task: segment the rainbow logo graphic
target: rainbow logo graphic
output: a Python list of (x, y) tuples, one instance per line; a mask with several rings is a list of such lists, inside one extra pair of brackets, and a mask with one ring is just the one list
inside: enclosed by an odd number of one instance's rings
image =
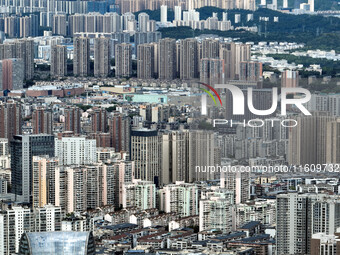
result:
[[(202, 103), (201, 108), (201, 114), (203, 115), (207, 115), (207, 94), (212, 98), (215, 104), (215, 106), (219, 106), (218, 105), (213, 95), (209, 90), (202, 88), (199, 89), (207, 93), (202, 94), (201, 103)], [(206, 87), (212, 91), (213, 91), (216, 96), (218, 99), (222, 107), (223, 105), (221, 99), (219, 95), (215, 89), (211, 86), (207, 84), (199, 82), (199, 84), (200, 84)]]

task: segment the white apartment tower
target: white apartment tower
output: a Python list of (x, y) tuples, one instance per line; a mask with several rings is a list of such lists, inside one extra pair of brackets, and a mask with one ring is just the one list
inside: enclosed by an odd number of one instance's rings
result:
[(174, 9), (174, 20), (177, 21), (181, 21), (182, 19), (182, 11), (181, 6), (175, 6)]
[(88, 139), (84, 137), (80, 136), (78, 137), (69, 137), (55, 138), (55, 156), (59, 158), (60, 165), (75, 165), (90, 164), (96, 161), (96, 139)]
[(165, 5), (161, 5), (161, 23), (167, 23), (167, 6)]
[(156, 186), (150, 181), (144, 181), (136, 179), (132, 181), (132, 182), (123, 184), (122, 200), (123, 204), (123, 208), (130, 207), (136, 207), (139, 209), (144, 210), (154, 208), (156, 208)]
[(298, 254), (311, 254), (311, 243), (312, 235), (318, 233), (323, 233), (327, 235), (331, 235), (335, 233), (338, 227), (340, 227), (340, 201), (338, 196), (325, 194), (307, 194), (290, 193), (286, 194), (277, 195), (277, 206), (276, 219), (277, 230), (276, 240), (277, 254), (285, 254), (289, 255)]
[(175, 212), (181, 217), (185, 217), (189, 216), (198, 215), (198, 189), (196, 184), (190, 184), (183, 181), (176, 181), (176, 183), (167, 185), (160, 191), (160, 210), (167, 212), (165, 213)]
[(233, 200), (232, 193), (228, 193), (228, 191), (223, 189), (208, 192), (204, 195), (200, 201), (199, 210), (199, 231), (202, 231), (212, 229), (220, 229), (223, 233), (227, 233), (231, 232), (232, 228), (232, 209)]

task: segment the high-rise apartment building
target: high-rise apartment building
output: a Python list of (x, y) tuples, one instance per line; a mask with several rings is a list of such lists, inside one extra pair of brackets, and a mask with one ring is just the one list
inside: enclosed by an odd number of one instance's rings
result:
[(340, 242), (340, 234), (338, 230), (337, 233), (331, 234), (333, 235), (329, 235), (322, 233), (317, 233), (312, 235), (311, 244), (311, 255), (317, 255), (326, 253), (327, 254), (331, 255), (335, 255), (339, 252)]
[(202, 83), (206, 83), (212, 85), (210, 86), (214, 86), (217, 84), (223, 84), (224, 82), (224, 61), (220, 59), (201, 59), (200, 68), (200, 80)]
[[(138, 46), (142, 44), (154, 43), (158, 43), (158, 42), (161, 38), (161, 34), (159, 31), (155, 31), (151, 30), (153, 31), (143, 32), (136, 32), (134, 35), (135, 51), (136, 49), (137, 56), (138, 58)], [(156, 44), (151, 44), (153, 45), (155, 49), (157, 49)], [(150, 20), (149, 24), (151, 22)], [(156, 53), (156, 50), (155, 51)]]
[(262, 63), (258, 62), (241, 62), (240, 65), (240, 80), (246, 81), (250, 81), (255, 82), (260, 81), (262, 78), (262, 72), (263, 68), (262, 67)]
[(24, 68), (24, 63), (22, 59), (12, 58), (8, 59), (6, 59), (0, 60), (0, 90), (3, 91), (10, 90), (8, 91), (15, 90), (19, 90), (23, 88), (23, 82), (25, 77)]
[(161, 11), (161, 23), (166, 23), (167, 21), (167, 6), (165, 5), (161, 5), (160, 9)]
[[(246, 44), (238, 43), (222, 43), (224, 44), (220, 44), (220, 58), (224, 60), (224, 67), (225, 79), (226, 81), (230, 80), (241, 79), (240, 76), (241, 66), (241, 62), (248, 62), (252, 59), (250, 59), (251, 55), (250, 50), (251, 49), (250, 45)], [(243, 75), (247, 74), (247, 72), (244, 72)], [(244, 79), (244, 77), (241, 78)]]
[(58, 186), (57, 182), (59, 181), (56, 171), (59, 161), (55, 158), (51, 158), (47, 156), (33, 156), (32, 163), (32, 172), (33, 178), (32, 176), (33, 184), (32, 190), (33, 200), (33, 207), (42, 207), (48, 204), (56, 205), (56, 196), (58, 192), (57, 188)]
[(54, 15), (53, 16), (53, 20), (52, 33), (56, 35), (68, 36), (67, 35), (67, 16), (64, 14), (56, 14)]
[(189, 165), (189, 160), (190, 156), (189, 151), (189, 133), (186, 129), (185, 131), (175, 131), (167, 132), (162, 134), (162, 174), (161, 178), (163, 184), (167, 184), (172, 183), (178, 181), (189, 181), (189, 171), (188, 173)]
[(95, 38), (94, 41), (94, 76), (99, 77), (106, 77), (109, 75), (110, 69), (110, 65), (111, 47), (110, 38), (101, 37), (99, 38)]
[(205, 193), (202, 197), (199, 203), (199, 231), (209, 230), (213, 229), (217, 229), (223, 232), (223, 233), (227, 233), (231, 232), (232, 228), (232, 212), (233, 198), (231, 193), (226, 190), (220, 189), (222, 190), (215, 190)]
[(220, 184), (221, 188), (227, 189), (228, 190), (233, 191), (234, 195), (234, 204), (246, 203), (249, 200), (250, 196), (250, 178), (249, 173), (241, 171), (242, 166), (232, 166), (236, 169), (233, 173), (233, 171), (229, 172), (223, 172), (221, 173)]
[(33, 78), (34, 72), (34, 41), (30, 39), (21, 39), (15, 42), (16, 50), (16, 55), (12, 57), (23, 59), (24, 65), (25, 79), (28, 80)]
[[(108, 194), (112, 194), (114, 194), (114, 203), (116, 207), (119, 207), (123, 205), (123, 201), (124, 183), (130, 183), (134, 180), (135, 172), (135, 162), (133, 161), (121, 161), (114, 164), (115, 170), (114, 168), (115, 173), (114, 177), (114, 192), (109, 192), (109, 183), (107, 184), (108, 188)], [(107, 178), (108, 180), (111, 176), (107, 173)], [(109, 195), (108, 196), (108, 204), (110, 204), (109, 197)]]
[(299, 86), (299, 72), (297, 71), (289, 70), (285, 70), (285, 71), (281, 73), (281, 87), (286, 88), (295, 88)]
[(64, 213), (61, 208), (62, 207), (51, 205), (45, 205), (45, 206), (34, 208), (32, 215), (32, 219), (34, 227), (31, 231), (38, 232), (50, 232), (61, 231), (61, 224), (64, 214)]
[(143, 12), (138, 15), (138, 28), (139, 32), (148, 32), (148, 25), (149, 19), (149, 15)]
[(75, 37), (74, 39), (73, 48), (74, 46), (73, 52), (74, 50), (73, 57), (73, 72), (75, 76), (87, 76), (90, 72), (90, 46), (89, 39), (85, 37)]
[(19, 244), (23, 234), (25, 233), (32, 232), (61, 231), (61, 221), (63, 217), (63, 214), (60, 207), (49, 205), (39, 208), (34, 208), (33, 210), (29, 209), (31, 208), (14, 205), (11, 207), (3, 209), (0, 215), (0, 253), (6, 255), (14, 254), (15, 253), (19, 253)]
[(183, 181), (176, 181), (175, 184), (169, 184), (165, 186), (159, 191), (160, 195), (160, 210), (167, 212), (165, 213), (175, 212), (181, 217), (185, 217), (189, 216), (198, 215), (198, 189), (196, 184), (186, 183)]
[(0, 45), (0, 59), (5, 59), (12, 58), (21, 59), (23, 62), (23, 70), (25, 79), (28, 80), (32, 79), (34, 74), (34, 43), (32, 39), (20, 39), (6, 43)]
[(168, 38), (164, 38), (159, 41), (158, 46), (158, 58), (159, 56), (158, 62), (159, 62), (158, 66), (159, 72), (158, 70), (159, 79), (163, 79), (172, 80), (176, 78), (177, 77), (176, 68), (176, 62), (177, 64), (176, 55), (176, 40), (174, 39)]
[(20, 239), (23, 233), (31, 231), (31, 213), (30, 209), (18, 206), (13, 206), (12, 208), (2, 212), (0, 215), (0, 231), (1, 235), (0, 240), (0, 253), (6, 255), (14, 254), (18, 252)]
[(327, 161), (327, 155), (331, 156), (332, 154), (336, 153), (334, 146), (332, 149), (332, 144), (327, 144), (327, 142), (335, 141), (338, 138), (334, 137), (326, 137), (329, 135), (333, 135), (335, 134), (331, 129), (327, 135), (327, 127), (330, 122), (336, 121), (336, 118), (331, 116), (328, 114), (320, 112), (316, 112), (311, 116), (305, 116), (297, 117), (296, 121), (299, 122), (297, 126), (289, 130), (288, 156), (288, 160), (289, 164), (299, 165), (312, 164), (320, 164), (331, 163)]
[(326, 162), (329, 163), (335, 163), (340, 162), (340, 120), (335, 120), (337, 121), (332, 121), (327, 123), (326, 144)]
[(72, 137), (63, 137), (55, 138), (55, 154), (59, 159), (60, 165), (76, 165), (91, 164), (96, 162), (96, 140), (92, 139), (87, 139), (83, 136), (74, 136)]
[(66, 170), (66, 212), (82, 212), (87, 210), (87, 167), (67, 167)]
[(20, 135), (22, 132), (22, 120), (21, 109), (21, 105), (13, 101), (7, 101), (9, 102), (0, 104), (0, 137), (2, 138), (6, 138), (10, 141), (12, 140), (14, 135)]
[(188, 38), (190, 39), (185, 39), (180, 42), (180, 78), (183, 79), (193, 79), (198, 78), (199, 74), (199, 60), (198, 43), (196, 39)]
[(174, 9), (174, 20), (177, 21), (181, 21), (182, 19), (182, 11), (181, 6), (175, 6)]
[(81, 115), (82, 111), (80, 108), (76, 107), (68, 107), (64, 109), (65, 122), (64, 123), (64, 131), (71, 131), (75, 134), (80, 134), (81, 132)]
[(19, 37), (25, 38), (31, 36), (30, 30), (31, 26), (31, 22), (30, 17), (26, 16), (24, 17), (20, 17), (19, 20)]
[(53, 115), (51, 111), (45, 108), (40, 107), (36, 109), (35, 109), (32, 114), (32, 122), (33, 134), (53, 134)]
[(155, 53), (154, 44), (139, 44), (137, 48), (137, 77), (140, 79), (151, 79), (155, 77), (155, 66), (154, 68), (155, 60)]
[(214, 39), (205, 39), (207, 40), (203, 40), (201, 44), (201, 59), (215, 59), (219, 58), (219, 55), (220, 43), (218, 40)]
[(86, 186), (87, 204), (87, 208), (96, 209), (94, 208), (100, 207), (107, 204), (107, 187), (106, 183), (107, 183), (104, 177), (105, 175), (105, 170), (103, 165), (101, 164), (96, 164), (92, 163), (91, 165), (86, 165), (86, 174), (87, 172), (86, 180), (86, 184), (84, 183), (82, 184)]
[(327, 235), (333, 235), (339, 226), (340, 213), (339, 215), (340, 204), (339, 197), (326, 194), (308, 194), (288, 193), (288, 194), (277, 195), (277, 220), (276, 224), (277, 228), (276, 240), (277, 254), (311, 254), (311, 243), (312, 235), (318, 233), (323, 233)]
[(14, 38), (19, 36), (19, 28), (18, 28), (20, 24), (19, 22), (19, 18), (15, 16), (4, 17), (4, 32), (10, 37)]
[(12, 193), (14, 193), (17, 201), (28, 203), (32, 201), (33, 175), (32, 162), (33, 156), (42, 156), (46, 155), (50, 157), (54, 157), (54, 136), (45, 134), (40, 134), (38, 135), (16, 135), (11, 142), (11, 154), (12, 184)]
[(146, 181), (150, 181), (153, 183), (159, 184), (160, 179), (161, 159), (161, 138), (156, 130), (140, 129), (136, 130), (131, 130), (131, 148), (130, 154), (131, 160), (135, 160), (135, 178), (140, 179)]
[(103, 17), (103, 32), (108, 33), (113, 33), (122, 32), (121, 17), (119, 14), (114, 12), (115, 13), (105, 13)]
[(51, 65), (50, 69), (51, 75), (51, 76), (58, 77), (63, 77), (67, 75), (67, 50), (66, 46), (62, 45), (53, 45), (55, 46), (51, 46), (51, 61), (50, 59)]
[(132, 72), (132, 49), (131, 45), (126, 43), (121, 43), (123, 44), (118, 44), (116, 45), (115, 54), (115, 63), (116, 67), (115, 72), (116, 77), (127, 77), (131, 76)]
[(144, 210), (149, 209), (156, 208), (156, 188), (155, 183), (154, 185), (152, 181), (144, 181), (136, 179), (129, 183), (124, 183), (122, 187), (123, 189), (122, 196), (123, 208), (130, 207), (136, 207), (139, 209)]
[[(214, 132), (203, 130), (197, 130), (189, 132), (189, 177), (187, 182), (210, 180), (214, 179), (215, 177), (214, 173), (210, 172), (205, 172), (204, 169), (211, 166), (219, 165), (215, 157), (215, 136)], [(199, 166), (202, 171), (197, 171)]]
[(93, 108), (91, 114), (92, 132), (104, 132), (104, 133), (108, 132), (108, 116), (107, 112), (105, 108)]
[(129, 151), (130, 147), (130, 136), (131, 124), (131, 120), (130, 118), (126, 116), (122, 116), (121, 114), (116, 114), (111, 118), (113, 119), (109, 119), (109, 124), (110, 128), (109, 129), (111, 140), (111, 145), (115, 150), (117, 152), (125, 151)]

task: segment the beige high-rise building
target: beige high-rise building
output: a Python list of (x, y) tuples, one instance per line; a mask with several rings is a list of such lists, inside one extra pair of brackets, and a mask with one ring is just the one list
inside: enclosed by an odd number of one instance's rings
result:
[[(316, 164), (325, 164), (327, 160), (326, 151), (327, 153), (327, 147), (332, 145), (327, 144), (327, 137), (328, 123), (336, 121), (336, 117), (331, 117), (328, 113), (320, 112), (314, 112), (312, 116), (302, 116), (297, 118), (298, 125), (296, 127), (289, 129), (288, 158), (288, 163), (293, 165)], [(331, 156), (332, 150), (330, 146), (329, 152)], [(329, 130), (329, 134), (333, 134), (331, 130)]]
[(31, 22), (30, 17), (26, 16), (24, 17), (20, 17), (19, 22), (20, 28), (19, 32), (20, 30), (19, 36), (23, 38), (25, 38), (31, 36), (30, 32), (31, 26), (32, 25)]
[(335, 121), (329, 122), (327, 123), (326, 146), (326, 163), (339, 163), (340, 161), (340, 120), (338, 119)]
[(103, 17), (103, 32), (108, 33), (117, 32), (121, 32), (122, 30), (121, 20), (121, 16), (119, 14), (115, 13), (105, 13)]
[(176, 78), (177, 77), (176, 70), (176, 40), (174, 39), (168, 38), (164, 38), (159, 41), (158, 54), (159, 59), (158, 60), (159, 64), (158, 66), (159, 70), (158, 75), (159, 73), (159, 79), (163, 79), (172, 80)]
[(109, 38), (101, 37), (99, 38), (95, 38), (94, 41), (94, 76), (97, 77), (106, 77), (109, 75), (110, 69), (110, 57), (111, 53), (110, 40)]
[(33, 185), (32, 189), (33, 197), (33, 207), (42, 207), (48, 204), (56, 205), (56, 195), (59, 194), (58, 190), (58, 186), (56, 185), (59, 181), (57, 177), (56, 168), (58, 165), (58, 159), (54, 158), (50, 158), (45, 156), (34, 156), (32, 160), (33, 168), (32, 166), (33, 176)]
[(241, 62), (250, 61), (251, 59), (251, 45), (247, 44), (237, 43), (235, 45), (235, 75), (238, 80), (240, 76), (240, 70)]
[(211, 166), (219, 165), (219, 162), (215, 162), (215, 146), (214, 139), (215, 141), (215, 136), (214, 132), (202, 130), (197, 130), (189, 132), (189, 169), (188, 167), (189, 174), (189, 182), (211, 180), (215, 178), (215, 172), (203, 171)]
[(180, 42), (180, 60), (179, 58), (180, 65), (179, 70), (180, 68), (180, 78), (183, 79), (193, 79), (198, 78), (199, 74), (199, 60), (198, 47), (198, 43), (196, 39), (188, 38), (190, 39), (185, 39)]
[(239, 43), (222, 43), (224, 44), (220, 44), (220, 48), (219, 53), (221, 59), (223, 59), (224, 63), (224, 67), (225, 81), (238, 79), (240, 78), (241, 66), (241, 62), (251, 61), (251, 51), (250, 53), (251, 48), (250, 45)]
[(85, 37), (75, 37), (74, 40), (74, 47), (73, 52), (74, 50), (73, 57), (73, 72), (75, 76), (87, 76), (90, 72), (90, 46), (89, 39)]
[(66, 36), (67, 34), (67, 24), (66, 22), (67, 18), (65, 14), (57, 14), (53, 16), (53, 20), (52, 33), (58, 35)]
[(62, 45), (54, 45), (56, 46), (51, 46), (51, 66), (50, 68), (51, 76), (56, 77), (63, 77), (67, 75), (67, 50), (66, 46)]
[(189, 171), (188, 173), (189, 165), (189, 133), (186, 129), (186, 131), (174, 131), (162, 134), (162, 183), (167, 184), (172, 183), (178, 181), (189, 181)]
[(155, 59), (155, 55), (154, 44), (140, 44), (142, 45), (138, 45), (137, 52), (137, 77), (140, 79), (149, 79), (154, 78), (155, 74), (154, 75), (155, 66), (154, 68)]
[(235, 56), (235, 44), (231, 43), (232, 44), (225, 44), (225, 47), (221, 48), (220, 52), (221, 58), (224, 62), (224, 67), (225, 81), (231, 80), (235, 80), (236, 65), (235, 62), (236, 61)]
[(118, 44), (116, 45), (115, 54), (115, 67), (116, 65), (115, 73), (116, 77), (127, 77), (131, 76), (132, 72), (132, 49), (131, 45), (126, 43), (121, 43), (123, 44)]
[(17, 31), (17, 28), (19, 24), (19, 20), (18, 17), (14, 16), (4, 17), (4, 30), (5, 34), (6, 34), (10, 37), (17, 37), (19, 31)]

